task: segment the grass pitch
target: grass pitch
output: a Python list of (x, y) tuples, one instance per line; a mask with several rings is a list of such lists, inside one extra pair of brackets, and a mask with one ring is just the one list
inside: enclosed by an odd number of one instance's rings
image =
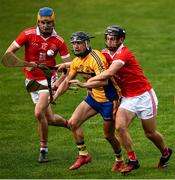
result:
[[(118, 24), (124, 27), (127, 33), (125, 44), (133, 51), (143, 68), (145, 74), (151, 82), (159, 98), (159, 114), (157, 118), (157, 129), (163, 134), (168, 145), (175, 151), (174, 115), (175, 103), (175, 75), (174, 56), (175, 36), (174, 34), (175, 0), (125, 0), (121, 1), (115, 0), (90, 0), (86, 1), (68, 0), (57, 1), (37, 0), (39, 1), (29, 0), (20, 1), (10, 0), (1, 0), (0, 13), (1, 24), (0, 35), (0, 56), (2, 56), (8, 46), (22, 30), (36, 24), (36, 14), (39, 8), (45, 6), (51, 6), (55, 10), (56, 16), (56, 29), (65, 39), (70, 50), (69, 41), (70, 34), (75, 31), (84, 30), (97, 37), (91, 41), (92, 47), (100, 50), (104, 47), (103, 36), (104, 29), (109, 25)], [(144, 137), (144, 134), (139, 120), (135, 119), (130, 128), (130, 131), (133, 138), (135, 150), (139, 159), (141, 166), (138, 170), (131, 172), (128, 176), (123, 176), (119, 173), (113, 173), (111, 170), (114, 160), (114, 156), (111, 147), (103, 138), (102, 123), (101, 117), (97, 116), (86, 122), (83, 126), (85, 134), (85, 138), (88, 149), (93, 158), (91, 163), (73, 172), (68, 170), (69, 166), (74, 162), (77, 151), (70, 132), (63, 128), (49, 127), (49, 156), (50, 162), (46, 164), (39, 164), (36, 162), (38, 155), (38, 146), (37, 125), (33, 115), (33, 105), (29, 96), (24, 88), (24, 76), (20, 68), (6, 68), (0, 65), (0, 138), (0, 178), (3, 179), (66, 179), (168, 179), (175, 179), (175, 152), (172, 156), (168, 168), (159, 170), (155, 167), (161, 155), (151, 142)], [(80, 90), (77, 94), (70, 91), (62, 96), (58, 101), (57, 105), (53, 107), (54, 111), (61, 114), (67, 118), (69, 118), (74, 109), (86, 94), (84, 90)], [(19, 57), (23, 57), (22, 50), (17, 53)]]

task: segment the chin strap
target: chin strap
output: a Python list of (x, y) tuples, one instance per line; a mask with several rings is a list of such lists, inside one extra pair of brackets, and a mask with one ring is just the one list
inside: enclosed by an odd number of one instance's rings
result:
[(73, 54), (76, 56), (82, 58), (86, 57), (92, 50), (93, 49), (89, 48), (85, 50), (85, 52), (77, 54)]

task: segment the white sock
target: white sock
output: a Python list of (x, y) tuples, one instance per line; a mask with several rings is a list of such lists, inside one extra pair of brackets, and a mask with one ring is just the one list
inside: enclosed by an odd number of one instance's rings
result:
[(43, 151), (48, 152), (48, 148), (44, 148), (42, 147), (41, 146), (40, 151), (45, 150)]

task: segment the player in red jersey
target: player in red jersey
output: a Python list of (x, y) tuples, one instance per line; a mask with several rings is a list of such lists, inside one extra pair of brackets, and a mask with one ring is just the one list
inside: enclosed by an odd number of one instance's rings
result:
[[(56, 55), (59, 53), (63, 61), (66, 62), (70, 61), (70, 55), (67, 48), (66, 44), (63, 38), (58, 35), (54, 29), (55, 19), (54, 12), (52, 8), (46, 7), (42, 7), (44, 8), (39, 9), (37, 16), (37, 27), (32, 27), (21, 32), (21, 33), (16, 39), (9, 47), (6, 52), (10, 52), (14, 53), (24, 45), (25, 47), (25, 61), (31, 62), (34, 64), (43, 64), (47, 66), (56, 66)], [(48, 135), (48, 124), (53, 125), (66, 126), (63, 118), (58, 115), (53, 113), (49, 104), (48, 103), (49, 92), (47, 86), (48, 86), (48, 82), (44, 73), (40, 68), (33, 69), (27, 68), (23, 68), (26, 78), (25, 83), (27, 87), (34, 80), (41, 85), (46, 86), (47, 89), (37, 89), (34, 91), (30, 92), (33, 101), (35, 105), (34, 115), (38, 122), (38, 127), (40, 142), (40, 155), (38, 161), (41, 162), (47, 162), (48, 160), (47, 153), (48, 155), (48, 147), (47, 143)], [(52, 84), (54, 87), (54, 82), (57, 78), (55, 69), (51, 71), (52, 79), (51, 77)]]
[(140, 66), (135, 57), (129, 49), (123, 44), (125, 37), (125, 30), (118, 26), (114, 25), (106, 28), (105, 34), (105, 38), (106, 48), (101, 51), (105, 56), (110, 64), (109, 68), (100, 74), (94, 77), (89, 80), (89, 85), (95, 81), (103, 80), (110, 78), (114, 76), (121, 90), (123, 97), (120, 105), (116, 115), (116, 128), (118, 132), (119, 138), (121, 143), (126, 150), (129, 159), (128, 164), (121, 172), (126, 173), (138, 168), (140, 166), (133, 148), (133, 145), (131, 137), (128, 131), (128, 128), (132, 121), (136, 116), (141, 119), (142, 124), (146, 137), (150, 139), (160, 151), (162, 155), (158, 164), (158, 167), (165, 167), (173, 151), (164, 144), (163, 136), (156, 130), (156, 116), (157, 112), (158, 102), (156, 95), (149, 81), (144, 75)]

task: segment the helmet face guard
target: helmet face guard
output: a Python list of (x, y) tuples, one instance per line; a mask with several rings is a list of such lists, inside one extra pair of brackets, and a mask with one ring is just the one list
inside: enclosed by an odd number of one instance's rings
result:
[[(126, 33), (124, 29), (116, 25), (111, 25), (113, 26), (108, 26), (105, 31), (104, 33), (105, 37), (105, 44), (107, 48), (111, 51), (116, 51), (121, 44), (120, 39), (121, 38), (125, 39), (125, 37)], [(115, 40), (114, 39), (112, 45), (111, 42), (107, 42), (107, 35), (114, 36)]]
[(39, 10), (37, 16), (37, 23), (41, 33), (46, 36), (50, 36), (53, 30), (54, 26), (55, 17), (53, 9), (48, 7), (44, 7), (40, 9)]
[[(84, 52), (74, 54), (76, 53), (73, 54), (76, 55), (77, 57), (81, 57), (82, 58), (87, 56), (91, 50), (91, 48), (89, 46), (90, 38), (94, 38), (92, 37), (90, 37), (88, 33), (81, 31), (77, 31), (79, 32), (75, 32), (71, 34), (70, 41), (72, 44), (77, 43), (84, 43), (84, 44), (86, 48)], [(73, 44), (72, 46), (74, 46)]]

